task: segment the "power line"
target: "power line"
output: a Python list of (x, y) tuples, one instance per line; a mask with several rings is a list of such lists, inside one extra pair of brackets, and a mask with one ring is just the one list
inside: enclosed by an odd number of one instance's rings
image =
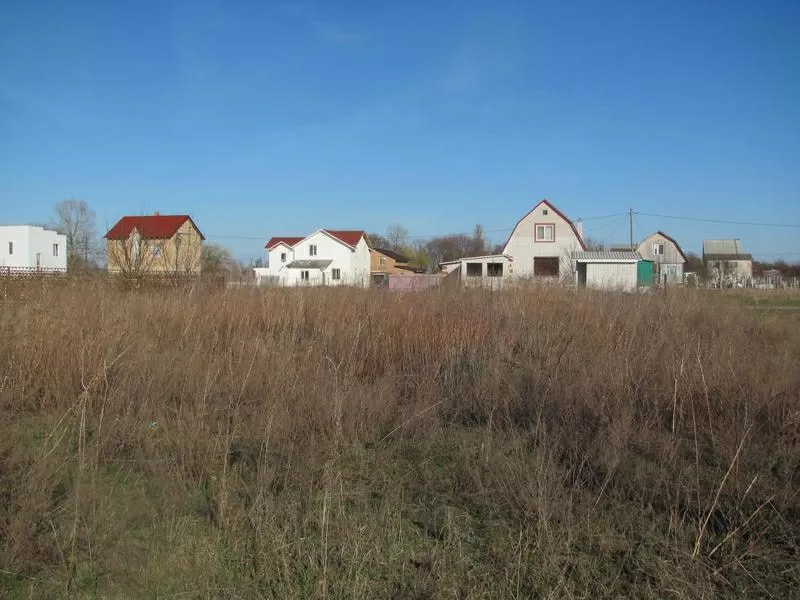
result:
[[(800, 228), (799, 224), (771, 223), (764, 223), (745, 221), (739, 221), (668, 215), (637, 211), (633, 211), (634, 215), (694, 222), (767, 227), (792, 228)], [(206, 238), (240, 240), (265, 241), (268, 236), (254, 236), (227, 234), (207, 234)], [(470, 236), (473, 232), (449, 232), (444, 233), (408, 236), (408, 240), (422, 240), (440, 237), (450, 237), (464, 235)], [(629, 216), (628, 212), (582, 218), (578, 220), (582, 222), (603, 220)], [(498, 233), (504, 233), (513, 231), (514, 227), (506, 227), (487, 230), (483, 230), (485, 234)], [(616, 220), (598, 228), (617, 225)], [(637, 234), (639, 224), (637, 223)]]
[(712, 219), (691, 217), (675, 216), (642, 212), (635, 211), (634, 214), (644, 216), (677, 220), (711, 223), (726, 224), (749, 226), (773, 227), (790, 228), (800, 228), (800, 225), (796, 224), (761, 223), (755, 222), (737, 221), (718, 219)]

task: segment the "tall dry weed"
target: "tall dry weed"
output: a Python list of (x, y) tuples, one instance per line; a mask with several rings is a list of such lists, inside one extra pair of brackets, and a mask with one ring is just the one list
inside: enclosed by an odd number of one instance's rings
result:
[(458, 289), (399, 295), (378, 291), (323, 289), (246, 291), (122, 290), (85, 283), (78, 286), (35, 287), (0, 305), (0, 580), (11, 595), (193, 595), (197, 597), (562, 597), (615, 596), (641, 597), (780, 596), (800, 583), (797, 565), (800, 528), (798, 415), (800, 411), (800, 329), (796, 320), (767, 318), (686, 290), (664, 296), (600, 294), (536, 287), (500, 292)]

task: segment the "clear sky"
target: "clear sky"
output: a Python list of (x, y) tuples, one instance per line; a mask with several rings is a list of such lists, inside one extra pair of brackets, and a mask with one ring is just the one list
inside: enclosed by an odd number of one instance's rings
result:
[[(190, 213), (210, 240), (228, 245), (240, 258), (260, 256), (266, 237), (307, 233), (321, 227), (384, 231), (390, 223), (404, 224), (414, 236), (470, 231), (480, 222), (496, 242), (540, 199), (547, 197), (573, 220), (636, 211), (667, 215), (800, 225), (800, 0), (701, 0), (471, 1), (307, 1), (140, 0), (135, 2), (4, 0), (0, 8), (0, 223), (46, 222), (56, 201), (83, 198), (96, 210), (100, 230), (127, 213)], [(800, 260), (800, 228), (714, 224), (637, 216), (636, 238), (662, 228), (689, 250), (699, 251), (703, 237), (738, 237), (756, 257)], [(610, 242), (628, 241), (626, 218), (586, 220), (586, 234)]]

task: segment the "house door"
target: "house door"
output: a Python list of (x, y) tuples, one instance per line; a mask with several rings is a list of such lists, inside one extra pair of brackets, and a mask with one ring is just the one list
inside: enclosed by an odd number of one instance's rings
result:
[(41, 268), (41, 253), (37, 253), (36, 256), (36, 268), (39, 269)]
[(534, 257), (534, 277), (557, 277), (559, 274), (559, 257)]

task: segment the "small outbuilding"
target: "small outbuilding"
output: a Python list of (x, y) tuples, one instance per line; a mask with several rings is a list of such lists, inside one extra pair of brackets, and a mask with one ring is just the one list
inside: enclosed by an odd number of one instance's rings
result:
[(575, 280), (578, 287), (587, 287), (599, 289), (630, 291), (635, 290), (639, 284), (638, 264), (642, 261), (641, 257), (637, 252), (631, 251), (584, 251), (572, 253), (575, 270)]

